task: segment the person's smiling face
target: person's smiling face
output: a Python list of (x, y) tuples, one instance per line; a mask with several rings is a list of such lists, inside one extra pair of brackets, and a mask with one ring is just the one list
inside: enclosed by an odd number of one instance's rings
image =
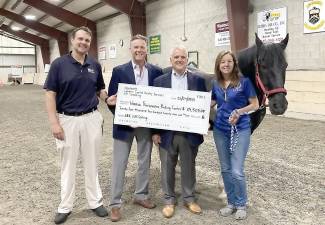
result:
[(174, 49), (170, 58), (170, 61), (172, 65), (172, 68), (179, 74), (183, 74), (185, 71), (187, 67), (187, 60), (188, 62), (186, 51), (183, 49), (178, 48)]
[(71, 39), (72, 49), (74, 51), (78, 54), (83, 55), (87, 54), (89, 50), (91, 41), (91, 35), (83, 30), (78, 30), (75, 34), (75, 36)]
[(227, 76), (231, 74), (234, 68), (234, 60), (232, 56), (233, 55), (227, 54), (223, 56), (220, 62), (219, 68), (221, 73), (222, 73), (223, 76)]
[(147, 45), (145, 40), (140, 39), (136, 39), (132, 41), (131, 41), (130, 45), (130, 49), (133, 61), (137, 64), (143, 64), (145, 61), (147, 53)]

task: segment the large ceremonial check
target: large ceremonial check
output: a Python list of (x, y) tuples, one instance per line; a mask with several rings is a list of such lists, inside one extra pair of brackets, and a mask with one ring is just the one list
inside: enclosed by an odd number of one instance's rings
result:
[(211, 98), (211, 93), (207, 92), (192, 91), (186, 90), (175, 90), (168, 88), (154, 87), (120, 83), (118, 88), (117, 99), (114, 121), (114, 124), (127, 125), (137, 127), (144, 127), (180, 131), (203, 134), (207, 134), (209, 125), (208, 123)]

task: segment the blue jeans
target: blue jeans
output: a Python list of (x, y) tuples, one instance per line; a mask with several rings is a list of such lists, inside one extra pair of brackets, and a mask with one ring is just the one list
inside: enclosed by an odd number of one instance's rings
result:
[(232, 153), (230, 153), (230, 132), (228, 134), (215, 128), (214, 129), (213, 133), (221, 167), (221, 171), (227, 196), (228, 204), (232, 205), (236, 207), (245, 207), (247, 202), (247, 198), (246, 181), (244, 171), (244, 162), (249, 148), (251, 131), (248, 129), (238, 131), (238, 141)]

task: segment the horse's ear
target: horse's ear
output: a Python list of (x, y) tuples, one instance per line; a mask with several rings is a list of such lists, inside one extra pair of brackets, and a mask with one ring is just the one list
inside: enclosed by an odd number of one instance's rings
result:
[(282, 48), (285, 49), (288, 43), (289, 38), (289, 34), (287, 33), (286, 37), (280, 42)]
[(256, 32), (255, 34), (255, 42), (257, 47), (260, 48), (263, 44), (263, 43), (258, 36)]

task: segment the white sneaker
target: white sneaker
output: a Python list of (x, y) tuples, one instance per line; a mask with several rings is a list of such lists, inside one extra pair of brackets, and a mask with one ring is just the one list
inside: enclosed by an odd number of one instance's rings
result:
[(246, 209), (237, 209), (237, 210), (235, 214), (235, 219), (238, 220), (243, 220), (247, 218), (247, 213)]
[(227, 217), (233, 214), (235, 211), (236, 210), (234, 206), (232, 205), (227, 205), (227, 206), (221, 209), (219, 210), (221, 211), (219, 211), (222, 216)]

